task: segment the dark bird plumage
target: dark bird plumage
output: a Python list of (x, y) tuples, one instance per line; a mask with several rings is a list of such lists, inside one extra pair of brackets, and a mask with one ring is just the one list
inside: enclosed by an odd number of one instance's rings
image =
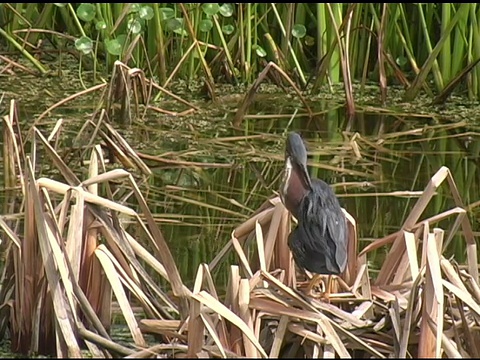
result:
[(286, 207), (298, 219), (298, 225), (289, 235), (288, 244), (297, 265), (301, 268), (317, 274), (336, 275), (344, 272), (347, 262), (347, 247), (348, 237), (346, 219), (338, 200), (330, 185), (319, 179), (310, 179), (307, 170), (307, 154), (302, 138), (296, 133), (290, 133), (286, 143), (285, 166), (285, 175), (280, 192), (282, 200)]

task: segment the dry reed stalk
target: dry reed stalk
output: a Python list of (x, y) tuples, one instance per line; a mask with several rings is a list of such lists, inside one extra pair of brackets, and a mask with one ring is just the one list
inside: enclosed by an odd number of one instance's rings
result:
[[(381, 358), (391, 356), (405, 357), (474, 356), (479, 354), (480, 333), (475, 325), (480, 315), (480, 292), (474, 234), (465, 208), (449, 170), (443, 167), (434, 175), (400, 230), (374, 242), (359, 254), (355, 220), (345, 211), (350, 232), (347, 270), (338, 280), (341, 290), (331, 295), (330, 304), (308, 297), (296, 290), (297, 275), (287, 243), (292, 219), (278, 197), (269, 199), (247, 220), (233, 231), (230, 240), (209, 266), (205, 264), (199, 266), (193, 292), (184, 285), (165, 241), (132, 175), (124, 170), (107, 171), (100, 147), (94, 147), (91, 157), (88, 180), (81, 182), (40, 132), (35, 128), (34, 150), (38, 139), (67, 183), (45, 178), (36, 179), (32, 170), (36, 164), (27, 158), (23, 165), (16, 156), (17, 166), (25, 166), (25, 217), (23, 239), (0, 217), (0, 226), (7, 235), (11, 247), (10, 275), (1, 288), (2, 299), (13, 301), (11, 321), (13, 333), (24, 332), (14, 345), (19, 349), (33, 343), (33, 349), (41, 349), (46, 341), (45, 330), (56, 337), (56, 355), (81, 355), (76, 332), (84, 339), (92, 354), (110, 357), (109, 352), (138, 356), (168, 349), (178, 349), (181, 355), (227, 357), (307, 356), (340, 357), (371, 356)], [(103, 327), (109, 328), (112, 293), (114, 293), (136, 346), (148, 348), (145, 332), (161, 333), (163, 344), (136, 352), (114, 345)], [(220, 263), (233, 247), (242, 267), (231, 266), (225, 300), (218, 294), (210, 271)], [(421, 221), (421, 215), (446, 178), (456, 206)], [(468, 263), (465, 271), (442, 256), (442, 250), (460, 231), (467, 244)], [(108, 183), (113, 180), (125, 182), (140, 205), (145, 221), (132, 209), (115, 201)], [(373, 286), (367, 259), (369, 251), (392, 242), (392, 246)], [(118, 213), (134, 218), (157, 254), (157, 259), (122, 227)], [(155, 283), (138, 258), (171, 284), (176, 303)], [(142, 164), (130, 148), (123, 146), (118, 154), (141, 170)], [(147, 315), (155, 319), (138, 321), (128, 295), (137, 300)], [(453, 216), (455, 220), (447, 232), (430, 226)], [(59, 121), (48, 139), (56, 137), (62, 127)], [(100, 182), (105, 189), (106, 197), (99, 196), (97, 189)], [(104, 133), (118, 140), (112, 126)], [(98, 335), (84, 328), (90, 322)], [(36, 298), (43, 299), (37, 306), (30, 300)], [(104, 244), (97, 243), (100, 235), (106, 240)], [(47, 319), (58, 318), (57, 325)]]
[(293, 89), (304, 105), (310, 117), (314, 116), (313, 115), (312, 111), (301, 92), (295, 84), (287, 74), (277, 65), (273, 62), (269, 62), (265, 67), (265, 69), (260, 73), (255, 81), (245, 96), (241, 104), (239, 104), (237, 112), (235, 114), (233, 121), (233, 126), (238, 128), (241, 124), (242, 121), (249, 107), (252, 102), (257, 91), (260, 85), (271, 72), (275, 72), (281, 76), (283, 80), (287, 81)]
[[(453, 315), (445, 309), (444, 297), (448, 294), (453, 294), (475, 312), (480, 309), (467, 292), (472, 292), (480, 298), (480, 289), (474, 280), (468, 287), (464, 283), (452, 269), (450, 263), (441, 258), (441, 251), (444, 247), (443, 230), (434, 228), (430, 233), (430, 224), (455, 215), (455, 222), (450, 231), (467, 230), (467, 237), (469, 227), (465, 225), (465, 211), (461, 207), (461, 200), (456, 199), (457, 207), (420, 222), (419, 217), (444, 179), (450, 179), (450, 172), (443, 167), (433, 178), (401, 230), (380, 240), (383, 245), (392, 239), (399, 238), (390, 251), (390, 259), (396, 259), (396, 266), (391, 260), (383, 265), (383, 272), (388, 264), (395, 266), (390, 276), (395, 281), (390, 284), (378, 281), (376, 286), (371, 286), (366, 256), (373, 246), (357, 256), (355, 238), (351, 240), (349, 256), (347, 290), (346, 294), (332, 294), (331, 305), (312, 299), (306, 299), (270, 274), (284, 274), (275, 268), (276, 251), (285, 251), (285, 240), (279, 239), (279, 230), (283, 225), (281, 203), (271, 204), (261, 209), (272, 215), (267, 222), (246, 228), (252, 234), (256, 234), (256, 242), (254, 260), (259, 262), (259, 272), (251, 268), (251, 261), (237, 240), (231, 240), (250, 279), (250, 306), (255, 325), (257, 338), (265, 326), (264, 318), (276, 318), (278, 336), (273, 335), (264, 351), (276, 356), (283, 350), (286, 332), (315, 341), (317, 345), (303, 345), (303, 352), (314, 354), (350, 356), (353, 349), (364, 350), (377, 357), (383, 357), (394, 354), (405, 357), (412, 345), (419, 356), (440, 356), (443, 351), (457, 356), (454, 344), (444, 336), (443, 330), (449, 323), (444, 321)], [(387, 331), (387, 318), (394, 335), (390, 338), (386, 337), (381, 341), (375, 340), (378, 335), (369, 331), (369, 325), (378, 321), (378, 313), (383, 313), (384, 323), (376, 323), (376, 331)], [(239, 355), (249, 352), (245, 338), (231, 349)], [(302, 329), (296, 319), (317, 323), (317, 331)], [(238, 314), (238, 298), (227, 296), (232, 309)], [(356, 236), (354, 220), (350, 218), (349, 222), (354, 236)], [(350, 346), (349, 351), (342, 345), (344, 341)], [(448, 233), (447, 241), (451, 240), (454, 234)], [(360, 300), (358, 305), (353, 307), (354, 299)], [(263, 284), (261, 277), (268, 282), (268, 287)], [(243, 314), (245, 325), (250, 321)], [(422, 250), (418, 252), (418, 244), (423, 244)], [(445, 280), (445, 275), (457, 285)], [(470, 274), (466, 274), (469, 279), (475, 279)], [(245, 240), (250, 236), (244, 231)], [(255, 222), (259, 217), (260, 212), (256, 214)], [(337, 321), (342, 318), (341, 326)]]
[[(89, 179), (82, 184), (40, 132), (34, 128), (35, 135), (32, 148), (35, 154), (36, 139), (40, 140), (46, 151), (69, 184), (46, 178), (35, 179), (30, 160), (26, 160), (25, 184), (26, 202), (24, 237), (21, 241), (2, 219), (0, 224), (9, 235), (10, 243), (15, 247), (11, 253), (16, 282), (13, 306), (17, 319), (11, 329), (14, 336), (13, 350), (21, 352), (55, 353), (59, 356), (81, 356), (75, 334), (87, 318), (106, 341), (110, 341), (104, 327), (110, 328), (112, 294), (113, 290), (137, 346), (147, 346), (125, 290), (137, 297), (147, 314), (161, 318), (169, 315), (152, 295), (144, 291), (145, 286), (150, 287), (167, 306), (170, 310), (178, 312), (175, 305), (165, 296), (136, 259), (125, 231), (121, 226), (115, 211), (119, 211), (139, 219), (137, 213), (113, 200), (100, 197), (97, 193), (98, 183), (124, 179), (134, 182), (127, 172), (120, 170), (98, 175), (100, 162), (104, 172), (105, 168), (98, 145), (92, 153), (89, 171)], [(163, 253), (164, 263), (156, 266), (179, 293), (190, 293), (181, 282), (175, 279), (176, 264)], [(155, 224), (142, 196), (138, 195), (139, 203), (147, 209), (146, 217), (153, 234), (141, 223), (157, 246), (162, 248), (162, 237)], [(92, 354), (105, 356), (90, 338), (85, 341)], [(97, 244), (97, 238), (101, 233), (107, 240), (107, 246)], [(49, 139), (57, 135), (62, 123), (58, 122)], [(145, 254), (144, 250), (137, 242), (135, 249), (139, 253)], [(56, 195), (63, 196), (63, 200), (55, 207)], [(9, 296), (4, 285), (1, 289), (2, 297)], [(136, 185), (132, 184), (134, 194), (140, 193)], [(35, 306), (30, 299), (40, 299)], [(112, 195), (107, 182), (107, 194)], [(110, 209), (110, 216), (102, 209)], [(51, 321), (57, 317), (57, 326)], [(213, 289), (211, 277), (209, 290)]]

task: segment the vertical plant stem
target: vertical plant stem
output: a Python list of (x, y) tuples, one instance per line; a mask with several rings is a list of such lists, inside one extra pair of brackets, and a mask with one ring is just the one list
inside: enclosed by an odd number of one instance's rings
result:
[[(433, 49), (432, 48), (432, 44), (430, 39), (430, 35), (428, 31), (425, 15), (423, 11), (423, 4), (418, 3), (417, 7), (419, 11), (421, 23), (422, 28), (425, 39), (425, 45), (428, 49), (428, 53), (431, 54)], [(438, 89), (443, 89), (443, 80), (440, 73), (438, 62), (435, 57), (432, 66), (434, 79)], [(451, 32), (451, 28), (447, 32), (447, 27), (445, 27), (441, 33), (446, 37)]]
[(156, 50), (158, 59), (157, 59), (159, 67), (158, 73), (160, 81), (160, 83), (164, 84), (167, 77), (166, 72), (166, 55), (164, 37), (161, 21), (161, 15), (158, 3), (153, 3), (154, 16), (153, 20), (155, 25), (155, 36), (157, 47), (156, 45)]
[(288, 39), (285, 29), (281, 21), (281, 19), (277, 10), (276, 7), (275, 3), (271, 3), (271, 5), (276, 17), (282, 32), (283, 36), (287, 38), (288, 46), (291, 55), (293, 60), (302, 84), (304, 87), (306, 83), (306, 79), (302, 69), (294, 52), (290, 42)]
[(321, 3), (317, 3), (316, 5), (317, 21), (316, 25), (317, 29), (317, 60), (322, 59), (327, 52), (327, 44), (325, 40), (326, 28), (326, 23), (327, 25), (326, 19), (325, 4)]
[(247, 2), (246, 12), (247, 16), (246, 25), (246, 39), (245, 39), (247, 44), (246, 53), (246, 61), (245, 65), (246, 79), (249, 83), (252, 80), (251, 75), (252, 49), (251, 41), (252, 39), (252, 30), (251, 19), (253, 14), (251, 13), (252, 9), (251, 4)]
[(71, 3), (67, 3), (69, 4), (67, 5), (70, 12), (77, 27), (77, 29), (81, 34), (82, 36), (86, 36), (86, 34), (79, 20)]
[(381, 98), (381, 103), (385, 105), (387, 93), (387, 84), (385, 64), (384, 53), (385, 39), (385, 35), (388, 18), (388, 4), (384, 2), (383, 6), (381, 19), (380, 24), (380, 28), (378, 36), (378, 50), (379, 74)]
[[(470, 16), (471, 25), (470, 28), (470, 41), (468, 42), (470, 47), (469, 54), (470, 55), (468, 61), (469, 63), (480, 57), (480, 33), (479, 24), (477, 20), (476, 11), (477, 3), (471, 3)], [(470, 99), (477, 98), (479, 93), (480, 79), (480, 67), (476, 66), (470, 73), (470, 77), (471, 81), (470, 86), (468, 86)]]
[(218, 20), (218, 16), (214, 15), (213, 17), (214, 23), (221, 41), (227, 61), (228, 64), (233, 77), (235, 77), (235, 69), (230, 51), (224, 36)]
[(247, 82), (246, 60), (246, 46), (248, 46), (245, 41), (245, 37), (244, 32), (245, 24), (244, 17), (245, 19), (244, 12), (244, 4), (240, 3), (238, 4), (239, 24), (239, 43), (240, 57), (241, 69), (243, 69), (242, 74), (242, 80)]
[[(451, 58), (451, 39), (450, 34), (447, 34), (446, 40), (444, 45), (440, 52), (440, 59), (441, 71), (446, 82), (448, 82), (451, 78), (451, 72), (450, 74), (451, 66), (450, 62)], [(451, 3), (442, 3), (441, 8), (441, 32), (444, 33), (446, 26), (450, 20), (451, 16)]]

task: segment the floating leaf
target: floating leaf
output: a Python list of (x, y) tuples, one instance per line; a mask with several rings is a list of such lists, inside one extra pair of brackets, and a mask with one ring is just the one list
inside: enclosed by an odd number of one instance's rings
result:
[(210, 16), (216, 15), (219, 11), (220, 9), (220, 5), (219, 7), (218, 3), (204, 3), (202, 6), (204, 13)]
[(108, 53), (112, 55), (119, 56), (121, 55), (123, 47), (125, 42), (126, 36), (124, 35), (119, 35), (116, 39), (108, 40), (105, 41), (105, 43)]
[(161, 19), (164, 21), (171, 19), (173, 19), (175, 15), (175, 11), (171, 8), (165, 7), (161, 8), (160, 7)]
[(200, 31), (205, 32), (209, 32), (213, 27), (213, 22), (209, 19), (204, 19), (200, 21), (199, 26)]
[(265, 57), (267, 54), (265, 50), (260, 46), (259, 45), (255, 45), (251, 47), (253, 48), (252, 49), (256, 51), (257, 56), (261, 57)]
[(153, 9), (149, 6), (142, 6), (139, 11), (139, 15), (141, 19), (148, 20), (152, 19), (154, 16), (154, 14)]
[(233, 25), (229, 24), (225, 25), (222, 28), (223, 33), (227, 34), (228, 35), (232, 34), (233, 33), (235, 29)]
[(233, 5), (230, 3), (224, 3), (219, 9), (220, 14), (225, 17), (231, 17), (233, 14)]
[(86, 22), (90, 22), (91, 21), (95, 18), (96, 10), (95, 5), (94, 5), (90, 3), (83, 3), (78, 6), (76, 13), (78, 17), (82, 20)]
[(142, 28), (142, 25), (138, 18), (131, 18), (128, 22), (127, 26), (128, 30), (132, 32), (133, 34), (137, 34), (141, 32)]
[(101, 31), (99, 30), (104, 30), (108, 27), (107, 26), (106, 22), (102, 20), (103, 21), (100, 21), (96, 22), (95, 26), (96, 30)]
[(306, 36), (306, 29), (304, 25), (300, 24), (295, 24), (292, 29), (292, 34), (295, 38), (300, 39)]
[(86, 36), (83, 36), (75, 40), (75, 45), (76, 49), (84, 53), (85, 54), (89, 54), (93, 49), (93, 42), (90, 38)]

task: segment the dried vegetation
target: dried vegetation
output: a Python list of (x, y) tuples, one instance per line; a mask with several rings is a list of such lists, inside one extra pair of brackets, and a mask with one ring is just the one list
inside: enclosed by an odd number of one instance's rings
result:
[[(355, 220), (345, 211), (350, 229), (348, 268), (338, 279), (329, 303), (305, 296), (294, 289), (305, 275), (297, 272), (287, 245), (292, 219), (277, 196), (269, 199), (246, 221), (235, 228), (228, 243), (210, 263), (199, 266), (193, 289), (185, 287), (167, 245), (137, 185), (143, 180), (122, 169), (108, 170), (100, 145), (93, 145), (86, 179), (80, 179), (66, 164), (53, 145), (58, 127), (47, 138), (35, 127), (30, 135), (31, 152), (26, 154), (13, 101), (9, 113), (3, 120), (4, 151), (8, 213), (22, 213), (18, 218), (6, 214), (0, 217), (5, 261), (0, 290), (0, 329), (3, 335), (9, 330), (13, 351), (54, 354), (60, 357), (83, 356), (85, 347), (95, 356), (162, 357), (417, 357), (479, 357), (480, 288), (478, 284), (477, 247), (467, 212), (478, 203), (465, 207), (448, 168), (442, 167), (429, 181), (401, 229), (373, 242), (362, 251), (358, 250)], [(146, 176), (150, 170), (108, 122), (103, 120), (109, 105), (81, 130), (91, 129), (91, 145), (101, 138), (124, 166)], [(117, 342), (110, 335), (113, 298), (117, 302), (131, 335), (132, 345), (128, 347)], [(450, 190), (455, 206), (426, 220), (422, 215), (440, 185)], [(239, 263), (231, 266), (225, 295), (219, 294), (211, 274), (233, 250)], [(118, 64), (125, 94), (137, 89), (147, 98), (148, 85), (143, 76), (133, 80), (137, 73)], [(460, 265), (441, 254), (450, 241), (466, 241), (468, 262)], [(367, 259), (368, 253), (383, 246), (389, 250), (377, 276), (373, 277)], [(125, 119), (131, 111), (130, 102), (112, 87), (107, 98), (121, 103), (120, 112)], [(35, 169), (45, 162), (52, 163), (61, 176), (36, 178)], [(116, 197), (119, 186), (126, 190), (138, 205), (140, 213), (125, 205), (124, 198)], [(448, 229), (435, 227), (440, 221), (454, 217)], [(19, 202), (12, 190), (19, 184), (23, 196)], [(165, 278), (171, 292), (159, 285), (159, 278)], [(124, 226), (124, 217), (134, 221), (134, 226)], [(148, 242), (141, 243), (138, 238), (139, 231)], [(155, 334), (155, 341), (149, 341), (145, 334)], [(141, 87), (128, 88), (137, 80)], [(134, 310), (140, 306), (142, 316)]]

